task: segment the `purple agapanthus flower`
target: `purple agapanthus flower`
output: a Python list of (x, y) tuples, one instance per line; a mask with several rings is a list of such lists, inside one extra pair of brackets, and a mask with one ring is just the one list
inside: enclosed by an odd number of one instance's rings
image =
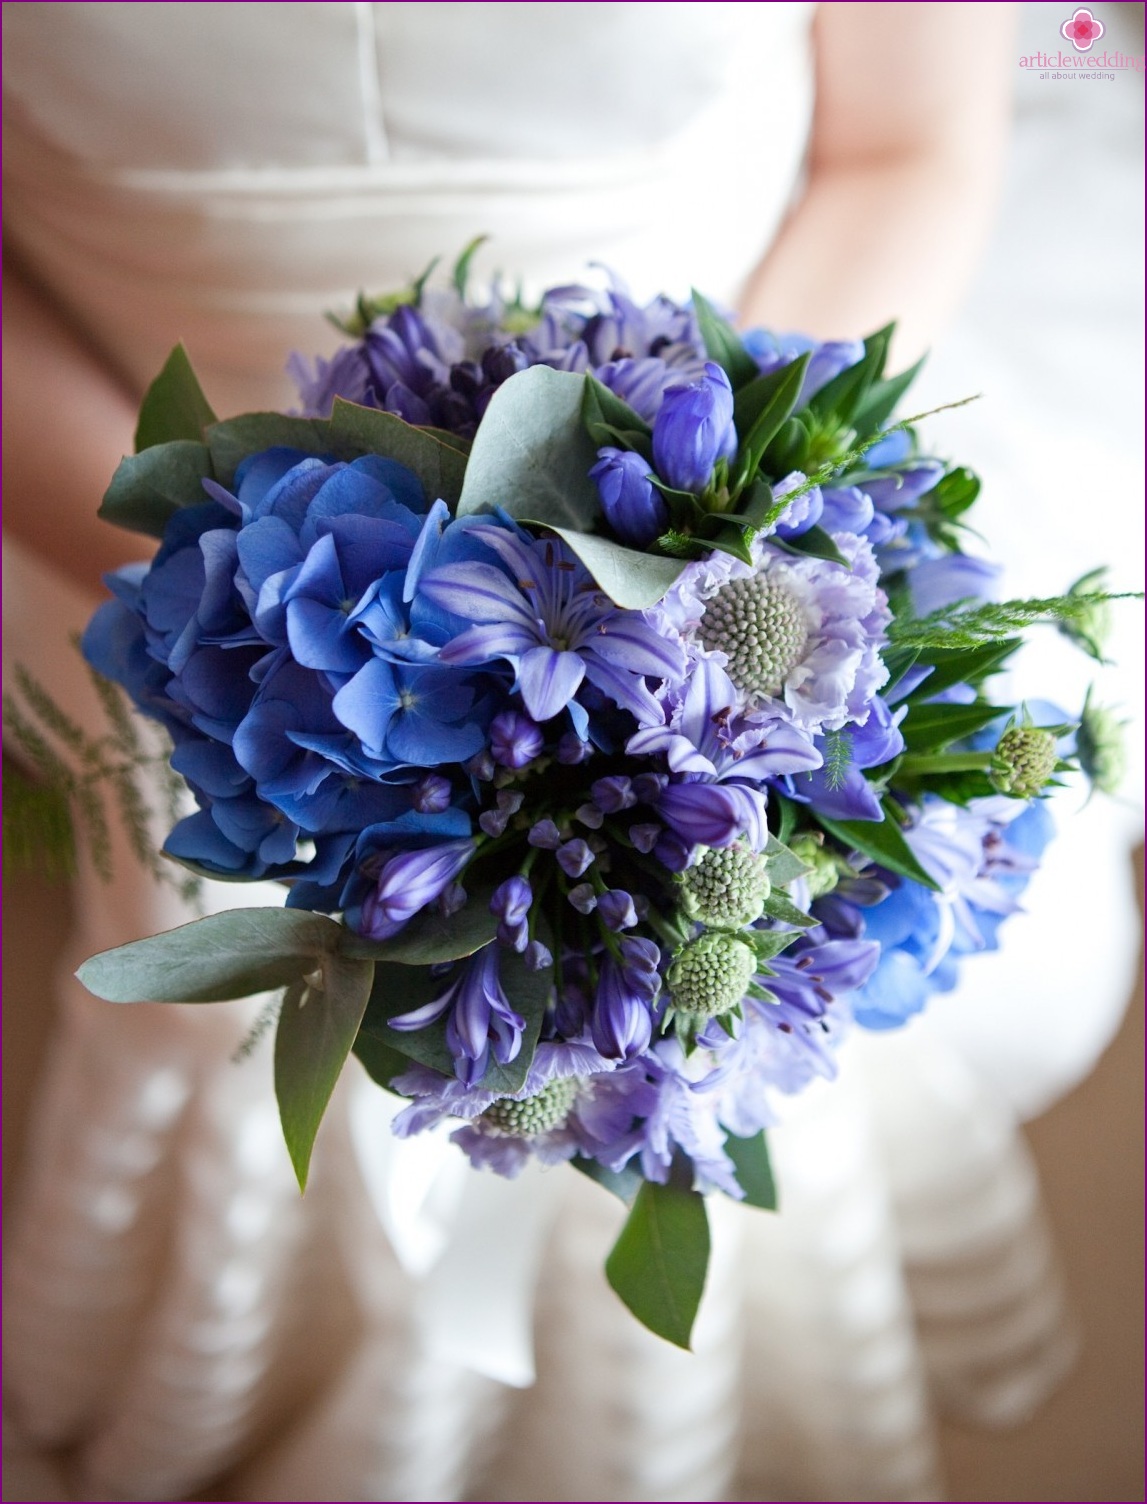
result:
[(571, 705), (584, 678), (632, 714), (647, 714), (656, 703), (645, 683), (646, 677), (678, 679), (684, 671), (685, 657), (677, 642), (660, 634), (642, 612), (620, 609), (602, 593), (585, 568), (560, 540), (535, 540), (515, 528), (487, 524), (472, 531), (499, 559), (501, 564), (465, 563), (434, 570), (422, 579), (421, 590), (436, 606), (478, 623), (446, 644), (438, 655), (444, 665), (477, 665), (504, 658), (515, 667), (517, 688), (531, 717), (540, 723), (549, 720)]
[(502, 1066), (511, 1063), (520, 1052), (525, 1022), (508, 1001), (499, 978), (499, 946), (491, 942), (462, 964), (459, 971), (436, 999), (412, 1011), (389, 1019), (389, 1027), (404, 1032), (417, 1031), (448, 1016), (444, 1040), (454, 1059), (457, 1079), (470, 1087), (481, 1080), (487, 1069), (491, 1053)]

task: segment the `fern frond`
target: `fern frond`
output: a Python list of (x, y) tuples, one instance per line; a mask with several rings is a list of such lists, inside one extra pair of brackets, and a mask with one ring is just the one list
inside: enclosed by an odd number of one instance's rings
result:
[(1083, 619), (1105, 602), (1120, 599), (1142, 599), (1141, 594), (1133, 592), (1115, 594), (1104, 592), (973, 604), (967, 597), (919, 618), (899, 617), (889, 627), (889, 638), (900, 647), (961, 649), (974, 648), (1039, 623), (1064, 624)]

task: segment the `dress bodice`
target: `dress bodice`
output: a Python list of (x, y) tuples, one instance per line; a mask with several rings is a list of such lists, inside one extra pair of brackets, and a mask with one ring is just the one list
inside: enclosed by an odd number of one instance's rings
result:
[(318, 316), (359, 291), (399, 287), (437, 255), (449, 258), (478, 232), (490, 235), (477, 271), (525, 278), (528, 289), (584, 277), (589, 262), (607, 263), (639, 293), (686, 293), (691, 280), (729, 300), (770, 242), (798, 180), (810, 118), (809, 4), (179, 4), (28, 5), (5, 7), (6, 235), (134, 386), (149, 381), (175, 338), (184, 338), (220, 411), (282, 403), (290, 394), (280, 374), (290, 348), (313, 352), (332, 342)]

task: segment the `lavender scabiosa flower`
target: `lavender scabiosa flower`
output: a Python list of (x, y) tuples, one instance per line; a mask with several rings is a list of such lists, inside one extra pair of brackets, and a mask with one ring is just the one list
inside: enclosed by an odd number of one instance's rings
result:
[(781, 717), (811, 735), (866, 721), (872, 697), (888, 677), (879, 655), (890, 613), (871, 546), (864, 539), (842, 532), (833, 539), (849, 564), (784, 554), (761, 538), (754, 539), (752, 565), (718, 553), (688, 566), (660, 605), (668, 622), (679, 631), (692, 656), (709, 657), (724, 666), (737, 692), (733, 708), (751, 715)]
[(501, 564), (462, 563), (430, 572), (421, 582), (421, 590), (435, 605), (478, 623), (444, 645), (439, 654), (442, 664), (477, 665), (502, 657), (515, 667), (518, 688), (530, 716), (537, 722), (547, 721), (571, 704), (584, 678), (633, 714), (648, 714), (654, 702), (644, 678), (679, 678), (686, 662), (678, 643), (661, 635), (641, 612), (619, 609), (600, 591), (585, 568), (559, 540), (535, 540), (516, 529), (481, 524), (471, 532), (500, 558)]
[(699, 493), (708, 485), (717, 461), (731, 459), (736, 450), (737, 437), (733, 421), (733, 393), (727, 376), (721, 367), (709, 361), (701, 379), (667, 388), (653, 426), (653, 457), (658, 476), (669, 485), (681, 490)]
[(461, 969), (438, 998), (419, 1008), (389, 1020), (389, 1027), (405, 1032), (419, 1031), (449, 1014), (445, 1035), (446, 1043), (454, 1059), (456, 1075), (461, 1082), (471, 1086), (481, 1080), (488, 1066), (491, 1052), (500, 1065), (507, 1065), (518, 1056), (526, 1021), (513, 1010), (503, 990), (499, 975), (499, 946), (491, 942), (462, 964)]
[(637, 453), (612, 447), (604, 447), (598, 450), (599, 461), (589, 472), (597, 487), (606, 521), (614, 533), (624, 542), (636, 548), (644, 548), (664, 531), (669, 522), (669, 512), (663, 497), (652, 484), (650, 465)]

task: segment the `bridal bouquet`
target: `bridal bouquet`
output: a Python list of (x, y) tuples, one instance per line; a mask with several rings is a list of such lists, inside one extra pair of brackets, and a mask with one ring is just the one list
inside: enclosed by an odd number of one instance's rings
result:
[(988, 688), (1033, 621), (1054, 621), (1092, 652), (1106, 598), (1094, 577), (1048, 601), (996, 601), (998, 567), (960, 549), (978, 480), (918, 451), (914, 420), (891, 418), (915, 371), (885, 375), (889, 328), (860, 343), (737, 334), (703, 298), (638, 306), (620, 289), (554, 288), (533, 308), (503, 296), (467, 301), (465, 256), (448, 291), (426, 285), (359, 308), (333, 361), (294, 365), (304, 413), (216, 419), (179, 348), (145, 398), (136, 445), (113, 478), (101, 515), (163, 541), (151, 565), (119, 570), (82, 643), (89, 662), (171, 735), (171, 762), (198, 806), (169, 831), (164, 854), (210, 879), (281, 882), (284, 905), (224, 912), (92, 958), (79, 976), (110, 1001), (212, 1001), (278, 992), (274, 1071), (284, 1133), (301, 1184), (332, 1087), (352, 1050), (375, 1081), (409, 1100), (393, 1127), (408, 1136), (448, 1119), (472, 1163), (512, 1177), (530, 1160), (571, 1163), (632, 1206), (606, 1274), (639, 1320), (687, 1346), (709, 1255), (704, 1194), (775, 1205), (765, 1139), (778, 1096), (834, 1074), (836, 1048), (848, 1029), (897, 1027), (953, 981), (963, 956), (993, 947), (1051, 832), (1042, 796), (1076, 757), (1102, 781), (1107, 742), (1096, 714), (1078, 723), (1041, 704), (999, 704)]

